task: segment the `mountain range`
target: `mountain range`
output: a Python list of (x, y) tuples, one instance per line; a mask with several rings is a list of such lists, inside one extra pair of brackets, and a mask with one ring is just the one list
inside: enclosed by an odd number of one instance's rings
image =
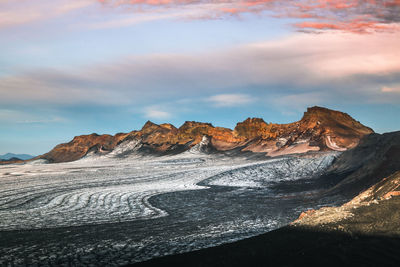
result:
[(26, 154), (17, 154), (11, 153), (7, 153), (3, 155), (0, 155), (0, 160), (18, 160), (28, 160), (34, 158), (34, 156)]
[(287, 124), (266, 123), (262, 118), (249, 118), (242, 122), (239, 122), (233, 130), (221, 127), (215, 127), (209, 123), (187, 121), (179, 128), (167, 123), (158, 125), (150, 121), (146, 122), (141, 130), (124, 133), (119, 133), (115, 135), (101, 135), (95, 134), (76, 136), (72, 141), (58, 145), (46, 154), (37, 157), (36, 159), (44, 159), (51, 163), (65, 162), (77, 160), (89, 154), (104, 155), (110, 153), (118, 147), (125, 146), (124, 153), (129, 155), (129, 152), (158, 155), (177, 154), (192, 149), (199, 149), (210, 153), (214, 152), (227, 153), (234, 155), (244, 152), (262, 153), (271, 157), (288, 154), (303, 153), (310, 151), (326, 151), (330, 150), (343, 151), (355, 147), (363, 136), (374, 133), (372, 129), (361, 124), (346, 113), (316, 106), (307, 109), (300, 121)]

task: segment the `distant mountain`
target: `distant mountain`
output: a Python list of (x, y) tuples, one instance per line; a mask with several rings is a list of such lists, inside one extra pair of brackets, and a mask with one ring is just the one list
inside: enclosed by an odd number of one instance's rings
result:
[(23, 160), (28, 160), (34, 158), (34, 156), (27, 154), (19, 154), (7, 153), (3, 155), (0, 155), (0, 159), (5, 160), (12, 160), (14, 157), (14, 160), (18, 159)]
[(50, 162), (64, 162), (77, 160), (85, 156), (89, 153), (102, 155), (117, 151), (123, 151), (123, 154), (136, 153), (161, 155), (182, 153), (191, 149), (202, 141), (207, 143), (207, 149), (197, 150), (203, 153), (215, 153), (219, 152), (233, 154), (244, 152), (251, 152), (262, 153), (272, 157), (286, 154), (303, 153), (310, 151), (326, 151), (330, 150), (343, 151), (355, 147), (363, 136), (373, 133), (373, 130), (363, 125), (345, 113), (320, 107), (308, 108), (301, 120), (293, 123), (285, 124), (266, 123), (262, 118), (249, 118), (237, 124), (234, 130), (220, 127), (215, 127), (209, 123), (187, 121), (178, 128), (170, 124), (156, 124), (149, 121), (143, 126), (141, 130), (128, 133), (120, 133), (114, 136), (110, 135), (99, 135), (95, 134), (78, 136), (68, 143), (57, 145), (53, 150), (36, 158), (48, 160)]

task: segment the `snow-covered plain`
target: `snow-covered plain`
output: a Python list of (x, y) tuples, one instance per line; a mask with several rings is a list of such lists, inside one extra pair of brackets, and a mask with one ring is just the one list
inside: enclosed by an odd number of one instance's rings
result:
[[(6, 165), (0, 167), (0, 265), (14, 264), (19, 265), (39, 263), (46, 265), (70, 264), (83, 265), (92, 262), (103, 265), (120, 265), (139, 261), (158, 256), (187, 251), (239, 239), (274, 229), (295, 218), (301, 210), (328, 203), (310, 202), (306, 204), (298, 202), (304, 195), (288, 199), (274, 193), (272, 185), (303, 179), (310, 180), (323, 173), (338, 153), (319, 153), (309, 156), (296, 156), (252, 161), (242, 157), (228, 157), (188, 151), (179, 155), (162, 157), (138, 156), (119, 157), (116, 153), (105, 156), (92, 155), (75, 162), (55, 164), (44, 164), (37, 162), (21, 165)], [(121, 153), (127, 152), (122, 148)]]

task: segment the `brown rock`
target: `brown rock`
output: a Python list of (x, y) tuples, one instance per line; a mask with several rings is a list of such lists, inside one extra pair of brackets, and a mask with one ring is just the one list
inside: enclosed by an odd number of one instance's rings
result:
[(114, 136), (108, 135), (102, 135), (93, 134), (89, 135), (83, 135), (74, 137), (74, 139), (68, 143), (61, 144), (57, 145), (54, 149), (47, 153), (43, 155), (36, 158), (37, 159), (46, 159), (50, 162), (56, 163), (59, 162), (65, 162), (77, 160), (85, 156), (89, 149), (94, 148), (105, 151), (111, 151), (121, 140), (125, 138), (128, 134), (118, 134)]
[(50, 152), (38, 157), (46, 159), (52, 162), (60, 162), (77, 160), (93, 150), (100, 153), (110, 151), (121, 142), (127, 139), (139, 139), (151, 152), (164, 153), (186, 150), (201, 142), (203, 136), (209, 136), (211, 145), (217, 150), (224, 151), (240, 147), (244, 151), (265, 152), (272, 156), (290, 153), (301, 153), (312, 150), (343, 150), (355, 146), (362, 136), (374, 131), (351, 118), (348, 114), (319, 107), (308, 108), (300, 121), (288, 124), (279, 124), (267, 123), (261, 118), (249, 118), (237, 124), (234, 130), (220, 127), (215, 127), (211, 124), (192, 121), (187, 121), (179, 128), (167, 123), (159, 125), (148, 120), (140, 131), (134, 131), (128, 134), (106, 135), (99, 135), (95, 134), (78, 136), (68, 143), (58, 145)]
[(297, 220), (301, 220), (307, 216), (309, 216), (313, 214), (315, 214), (316, 211), (313, 209), (309, 210), (306, 211), (301, 213), (298, 218)]
[(391, 198), (393, 196), (400, 196), (400, 191), (391, 191), (384, 195), (384, 198), (387, 199)]

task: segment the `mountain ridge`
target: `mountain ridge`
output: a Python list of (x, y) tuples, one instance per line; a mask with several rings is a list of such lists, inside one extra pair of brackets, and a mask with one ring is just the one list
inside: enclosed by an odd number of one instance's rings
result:
[(15, 159), (24, 160), (28, 160), (33, 158), (36, 157), (28, 154), (17, 154), (11, 153), (7, 153), (3, 155), (0, 155), (0, 159), (3, 160), (9, 160), (14, 158)]
[(286, 124), (267, 123), (261, 118), (248, 118), (242, 122), (239, 122), (233, 130), (222, 127), (215, 127), (210, 123), (187, 121), (178, 128), (171, 124), (166, 123), (158, 125), (150, 121), (146, 122), (141, 130), (135, 130), (128, 133), (119, 133), (115, 135), (101, 135), (95, 134), (76, 136), (68, 143), (60, 144), (47, 153), (34, 159), (44, 159), (50, 162), (64, 162), (77, 160), (85, 156), (89, 151), (98, 154), (107, 154), (127, 140), (135, 140), (140, 142), (140, 151), (157, 155), (174, 154), (189, 150), (202, 141), (204, 136), (208, 136), (210, 151), (224, 152), (236, 149), (242, 152), (250, 151), (251, 152), (264, 153), (268, 156), (277, 156), (286, 154), (303, 153), (310, 151), (321, 151), (334, 150), (341, 151), (355, 147), (363, 136), (374, 133), (372, 129), (361, 124), (346, 113), (315, 106), (307, 109), (300, 121)]

